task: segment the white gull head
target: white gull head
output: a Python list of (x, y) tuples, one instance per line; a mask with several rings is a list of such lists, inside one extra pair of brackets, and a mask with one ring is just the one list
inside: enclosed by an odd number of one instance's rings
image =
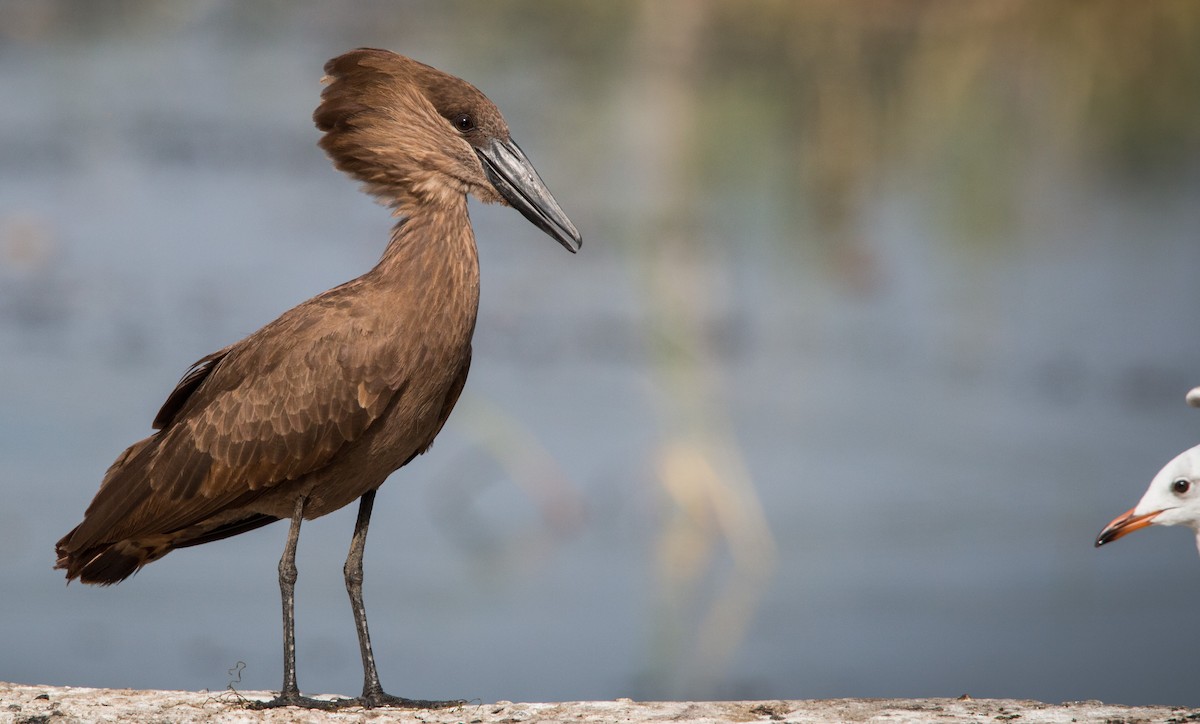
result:
[(1102, 530), (1095, 543), (1097, 547), (1113, 541), (1135, 530), (1151, 525), (1185, 525), (1197, 533), (1197, 544), (1200, 549), (1200, 446), (1196, 446), (1182, 453), (1172, 460), (1155, 476), (1138, 504), (1132, 509), (1115, 519)]

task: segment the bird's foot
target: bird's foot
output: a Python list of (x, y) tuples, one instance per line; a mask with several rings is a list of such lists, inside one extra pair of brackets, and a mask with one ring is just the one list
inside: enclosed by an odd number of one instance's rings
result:
[(317, 699), (300, 695), (299, 692), (285, 692), (268, 701), (250, 701), (247, 707), (254, 710), (262, 710), (286, 707), (292, 707), (331, 711), (349, 708), (360, 707), (369, 709), (387, 707), (413, 709), (441, 709), (458, 707), (468, 703), (464, 700), (428, 700), (412, 699), (391, 695), (381, 690), (364, 692), (362, 696), (354, 698)]
[(323, 710), (331, 711), (348, 706), (347, 702), (353, 703), (358, 700), (352, 699), (324, 700), (303, 696), (296, 692), (281, 692), (280, 695), (269, 701), (251, 701), (248, 708), (256, 710), (262, 710), (285, 707), (292, 707)]
[(352, 706), (357, 705), (367, 708), (389, 707), (413, 709), (441, 709), (458, 707), (466, 704), (466, 700), (428, 700), (412, 699), (391, 695), (381, 690), (364, 691), (363, 695), (356, 699), (344, 700)]

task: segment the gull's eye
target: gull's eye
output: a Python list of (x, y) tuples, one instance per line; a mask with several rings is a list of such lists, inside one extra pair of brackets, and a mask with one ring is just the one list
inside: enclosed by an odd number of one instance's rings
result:
[(1181, 478), (1173, 481), (1171, 487), (1172, 492), (1178, 495), (1182, 495), (1188, 492), (1191, 486), (1191, 482), (1187, 479)]
[(455, 126), (460, 132), (466, 133), (475, 129), (475, 122), (471, 115), (464, 113), (459, 113), (451, 120)]

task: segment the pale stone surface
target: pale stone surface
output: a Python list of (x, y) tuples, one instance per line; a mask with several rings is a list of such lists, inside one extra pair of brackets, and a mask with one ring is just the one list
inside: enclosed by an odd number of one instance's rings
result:
[(1017, 722), (1021, 724), (1085, 722), (1157, 722), (1177, 724), (1200, 721), (1200, 709), (1172, 707), (1129, 707), (1092, 701), (1050, 704), (1027, 700), (991, 699), (850, 699), (720, 702), (636, 702), (629, 700), (552, 703), (471, 703), (457, 708), (433, 711), (352, 708), (330, 713), (289, 708), (255, 712), (244, 707), (246, 699), (269, 699), (268, 692), (191, 692), (124, 690), (19, 685), (0, 682), (0, 724), (54, 724), (70, 722), (141, 722), (147, 724), (207, 722), (391, 722), (433, 724), (471, 724), (661, 722), (712, 724), (719, 722), (788, 722), (792, 723), (857, 722), (900, 723)]

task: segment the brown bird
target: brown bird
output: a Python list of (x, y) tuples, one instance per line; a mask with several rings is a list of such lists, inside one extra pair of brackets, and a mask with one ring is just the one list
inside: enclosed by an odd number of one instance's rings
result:
[[(350, 705), (432, 707), (458, 703), (404, 699), (383, 692), (373, 658), (362, 597), (363, 553), (375, 493), (388, 475), (428, 449), (461, 393), (468, 373), (479, 295), (477, 250), (467, 208), (467, 195), (512, 206), (573, 253), (582, 239), (515, 142), (497, 107), (470, 83), (386, 50), (358, 49), (327, 62), (321, 102), (312, 117), (323, 135), (319, 142), (338, 168), (357, 179), (400, 218), (378, 265), (363, 275), (298, 305), (255, 333), (196, 362), (169, 395), (152, 424), (156, 432), (125, 450), (108, 470), (81, 523), (56, 543), (57, 568), (87, 584), (113, 585), (175, 549), (220, 540), (286, 518), (291, 524), (279, 569), (284, 631), (284, 679), (279, 697), (262, 705), (331, 708)], [(294, 631), (295, 554), (301, 521), (333, 512), (357, 499), (360, 507), (344, 571), (364, 665), (363, 696), (329, 702), (301, 696), (296, 682)]]

